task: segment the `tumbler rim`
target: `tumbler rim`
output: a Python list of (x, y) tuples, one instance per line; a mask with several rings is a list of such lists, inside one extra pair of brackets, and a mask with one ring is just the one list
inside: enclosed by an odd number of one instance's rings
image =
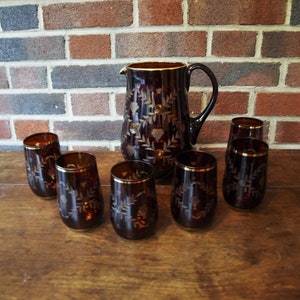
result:
[[(97, 167), (96, 159), (95, 155), (89, 152), (83, 151), (72, 151), (62, 154), (56, 159), (55, 164), (57, 170), (61, 172), (68, 173), (76, 173), (85, 172), (86, 170), (95, 166)], [(65, 167), (61, 165), (59, 161), (63, 159), (65, 157), (73, 155), (77, 155), (78, 156), (80, 154), (86, 156), (88, 156), (91, 160), (91, 162), (90, 163), (83, 166)]]
[[(47, 148), (50, 144), (51, 145), (55, 143), (58, 143), (59, 141), (58, 135), (52, 132), (38, 132), (40, 133), (35, 133), (26, 137), (23, 141), (23, 145), (25, 149), (34, 150)], [(39, 145), (30, 145), (28, 144), (29, 140), (33, 139), (40, 136), (41, 137), (46, 135), (51, 136), (55, 139), (53, 141), (49, 141), (47, 144)]]
[[(253, 138), (248, 138), (238, 138), (233, 140), (231, 144), (231, 151), (232, 151), (236, 154), (247, 157), (261, 157), (267, 155), (269, 150), (269, 145), (265, 142), (261, 140)], [(261, 149), (259, 149), (259, 152), (251, 153), (249, 153), (239, 149), (237, 149), (237, 147), (235, 144), (239, 142), (245, 142), (248, 141), (255, 141), (253, 142), (258, 143), (265, 148)]]
[[(217, 160), (215, 156), (205, 151), (197, 150), (189, 150), (183, 152), (178, 155), (177, 156), (175, 160), (175, 164), (180, 168), (186, 171), (201, 172), (207, 172), (216, 169), (217, 165)], [(188, 155), (190, 153), (201, 153), (207, 156), (211, 159), (212, 159), (211, 163), (208, 164), (210, 165), (206, 167), (198, 166), (194, 166), (186, 165), (183, 163), (179, 161), (179, 158), (184, 155)]]
[[(256, 129), (260, 128), (264, 126), (264, 122), (261, 120), (257, 118), (251, 117), (236, 117), (231, 120), (231, 124), (239, 128), (243, 128)], [(245, 120), (257, 122), (257, 125), (242, 124), (238, 124), (234, 122), (239, 120)]]
[[(151, 180), (153, 177), (153, 167), (150, 163), (140, 160), (126, 160), (115, 164), (111, 169), (111, 176), (115, 182), (121, 183), (124, 184), (133, 184), (142, 183)], [(149, 171), (147, 177), (146, 177), (139, 179), (134, 179), (122, 178), (114, 174), (113, 171), (118, 167), (125, 164), (129, 164), (130, 163), (139, 163), (147, 166), (148, 168), (149, 166)]]

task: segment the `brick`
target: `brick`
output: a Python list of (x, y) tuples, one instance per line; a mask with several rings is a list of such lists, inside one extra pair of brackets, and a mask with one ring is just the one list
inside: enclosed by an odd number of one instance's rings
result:
[(74, 115), (108, 115), (110, 114), (109, 103), (109, 99), (108, 94), (100, 93), (88, 93), (84, 94), (72, 94), (71, 96), (71, 100), (72, 110)]
[(300, 143), (300, 122), (293, 121), (289, 122), (281, 122), (281, 121), (277, 123), (276, 134), (275, 141), (279, 143)]
[(48, 132), (49, 130), (49, 125), (48, 121), (44, 120), (15, 120), (14, 123), (15, 130), (17, 138), (22, 140), (28, 136), (35, 133), (42, 132)]
[(230, 121), (216, 121), (206, 120), (201, 130), (197, 140), (197, 143), (207, 144), (216, 143), (227, 143), (229, 134), (230, 125)]
[(288, 67), (288, 72), (286, 78), (286, 85), (293, 87), (300, 87), (300, 75), (299, 77), (300, 71), (300, 63), (290, 63)]
[(125, 57), (149, 57), (184, 56), (205, 56), (206, 52), (206, 33), (201, 31), (193, 31), (189, 32), (172, 32), (150, 33), (121, 33), (116, 35), (116, 55), (118, 58)]
[(114, 27), (131, 26), (133, 19), (133, 6), (131, 0), (115, 0), (111, 1), (92, 2), (84, 3), (68, 3), (56, 4), (45, 6), (43, 7), (44, 29), (63, 29), (97, 27)]
[(267, 116), (300, 116), (300, 93), (258, 93), (257, 96), (256, 101), (255, 114), (262, 116), (262, 115)]
[(121, 135), (121, 131), (122, 121), (74, 121), (70, 122), (64, 121), (54, 121), (54, 131), (57, 133), (61, 140), (110, 140), (108, 141), (116, 140), (120, 140)]
[(248, 113), (249, 94), (245, 92), (221, 92), (218, 94), (218, 98), (216, 103), (211, 113), (217, 115), (222, 114), (233, 114), (240, 115)]
[(5, 67), (0, 67), (0, 87), (1, 89), (5, 89), (9, 88), (9, 85), (6, 73), (6, 71)]
[(193, 117), (200, 114), (204, 109), (206, 105), (207, 102), (206, 99), (211, 96), (210, 95), (209, 93), (195, 92), (189, 92), (187, 96), (189, 109), (189, 115)]
[(11, 138), (10, 125), (8, 120), (0, 120), (0, 139), (9, 139)]
[(110, 35), (84, 35), (86, 36), (80, 35), (82, 36), (70, 36), (69, 42), (70, 44), (70, 52), (71, 58), (76, 59), (87, 59), (106, 58), (110, 58), (111, 56)]
[(16, 67), (10, 69), (12, 88), (25, 88), (29, 89), (38, 88), (46, 88), (47, 86), (47, 68), (45, 67)]
[(124, 76), (119, 74), (119, 72), (124, 65), (101, 65), (99, 66), (60, 66), (54, 67), (51, 75), (52, 83), (53, 87), (57, 89), (84, 88), (112, 87), (126, 87), (126, 80)]
[(256, 36), (256, 32), (234, 31), (218, 31), (213, 34), (212, 50), (212, 54), (216, 56), (235, 57), (250, 57), (255, 55)]
[(183, 23), (182, 0), (166, 0), (162, 1), (144, 0), (139, 0), (139, 23), (141, 26), (156, 25), (177, 25)]
[(293, 25), (300, 25), (300, 2), (299, 0), (297, 1), (298, 0), (293, 0), (292, 3), (291, 15), (290, 24)]
[(38, 22), (39, 24), (37, 13), (37, 5), (25, 5), (21, 6), (0, 7), (0, 20), (2, 30), (4, 31), (21, 30), (38, 29)]
[(64, 94), (45, 94), (39, 93), (41, 94), (0, 94), (0, 114), (21, 114), (36, 115), (43, 114), (47, 115), (54, 114), (58, 115), (61, 114), (65, 114)]
[(61, 59), (65, 58), (64, 42), (64, 38), (60, 36), (52, 36), (50, 37), (24, 38), (4, 38), (0, 39), (0, 61), (10, 61), (33, 60), (52, 60)]
[[(279, 73), (280, 64), (276, 63), (250, 63), (247, 62), (243, 63), (208, 63), (206, 64), (214, 73), (220, 86), (278, 86), (280, 71)], [(199, 71), (195, 71), (192, 76), (191, 81), (191, 86), (211, 86), (210, 82), (208, 78), (204, 73)]]
[(263, 42), (261, 52), (262, 52), (262, 56), (267, 57), (272, 57), (276, 58), (281, 57), (300, 57), (300, 49), (299, 45), (300, 41), (300, 32), (286, 32), (280, 31), (282, 32), (264, 32), (263, 37)]
[(266, 0), (262, 1), (252, 0), (233, 0), (229, 1), (211, 0), (188, 0), (189, 12), (189, 24), (194, 25), (210, 24), (213, 25), (222, 25), (239, 24), (243, 25), (270, 24), (284, 24), (285, 19), (286, 5), (287, 0)]
[(116, 106), (116, 110), (117, 114), (122, 116), (124, 115), (124, 111), (126, 102), (126, 94), (116, 94), (115, 99)]

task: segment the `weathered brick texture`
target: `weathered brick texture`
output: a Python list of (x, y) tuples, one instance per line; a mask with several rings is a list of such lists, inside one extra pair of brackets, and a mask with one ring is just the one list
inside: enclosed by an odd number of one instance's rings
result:
[(6, 38), (0, 39), (0, 61), (10, 61), (33, 60), (54, 60), (61, 59), (65, 58), (65, 53), (64, 38), (60, 36), (50, 36), (48, 37), (26, 38)]
[(29, 135), (40, 132), (48, 132), (49, 130), (49, 122), (45, 120), (15, 120), (14, 123), (15, 131), (17, 138), (21, 139), (22, 140)]
[(228, 140), (229, 131), (230, 127), (230, 121), (216, 121), (206, 120), (206, 121), (203, 126), (197, 140), (198, 143), (210, 144), (213, 143), (226, 143)]
[(73, 94), (71, 95), (71, 99), (72, 111), (74, 115), (108, 115), (110, 114), (109, 103), (109, 98), (108, 94), (92, 93), (88, 94)]
[(257, 96), (255, 114), (259, 116), (300, 116), (300, 93), (259, 93)]
[(279, 143), (300, 143), (300, 122), (294, 121), (284, 122), (286, 121), (279, 121), (277, 125), (276, 132), (276, 142)]
[(44, 23), (45, 29), (63, 29), (97, 27), (106, 27), (129, 26), (132, 24), (133, 16), (133, 8), (131, 0), (111, 0), (113, 1), (108, 1), (80, 3), (65, 3), (46, 6), (43, 10), (44, 14)]
[(9, 87), (8, 79), (6, 73), (6, 69), (4, 67), (0, 67), (0, 87), (1, 89), (5, 89)]
[(300, 40), (300, 32), (265, 32), (264, 35), (262, 49), (262, 55), (266, 57), (300, 57), (300, 46), (299, 48)]
[(293, 0), (292, 3), (291, 19), (290, 21), (291, 25), (300, 25), (300, 1), (296, 0)]
[(126, 33), (118, 34), (116, 38), (116, 56), (120, 58), (129, 57), (152, 57), (193, 56), (204, 56), (206, 52), (206, 33), (201, 31), (193, 31), (191, 32), (170, 32), (148, 33), (149, 32), (141, 33)]
[(78, 59), (88, 59), (107, 58), (111, 58), (111, 54), (110, 35), (81, 35), (79, 36), (70, 36), (69, 42), (70, 44), (70, 54), (71, 58)]
[(118, 94), (120, 93), (116, 94), (116, 110), (117, 114), (120, 114), (118, 115), (123, 116), (124, 112), (125, 105), (126, 101), (126, 94)]
[(218, 31), (214, 33), (213, 37), (212, 50), (212, 54), (216, 56), (233, 57), (246, 57), (255, 55), (256, 37), (256, 32), (222, 31)]
[(36, 88), (38, 89), (41, 88), (47, 88), (48, 85), (47, 80), (47, 71), (46, 67), (15, 67), (17, 68), (12, 68), (10, 69), (11, 81), (12, 88), (17, 88), (15, 89), (22, 88), (32, 89)]
[[(280, 64), (276, 63), (205, 63), (215, 74), (219, 84), (222, 86), (274, 86), (278, 85), (279, 80), (280, 72), (279, 73)], [(191, 86), (204, 86), (211, 85), (207, 76), (203, 75), (199, 76), (195, 76), (193, 73), (191, 80)]]
[[(220, 92), (218, 96), (218, 100), (211, 113), (211, 115), (227, 115), (225, 114), (235, 115), (233, 114), (240, 115), (247, 114), (248, 108), (249, 94), (245, 92)], [(189, 110), (192, 115), (198, 115), (204, 110), (210, 99), (211, 93), (194, 92), (190, 92), (188, 95)]]
[(54, 114), (58, 115), (61, 114), (65, 114), (65, 109), (64, 94), (13, 94), (0, 94), (0, 114), (7, 114), (5, 115), (14, 114), (16, 115), (21, 114), (35, 115)]
[(59, 66), (54, 68), (51, 75), (52, 79), (53, 87), (57, 89), (89, 88), (108, 87), (118, 87), (125, 86), (126, 82), (125, 79), (122, 75), (118, 75), (123, 65), (103, 65), (99, 66)]
[(7, 120), (0, 120), (0, 138), (3, 139), (9, 139), (11, 138), (11, 134), (10, 130), (9, 121)]
[(139, 4), (139, 24), (143, 26), (154, 25), (174, 25), (183, 24), (182, 0), (166, 0), (162, 1), (144, 0), (140, 0), (138, 6)]
[(71, 122), (61, 121), (54, 121), (54, 129), (57, 134), (64, 140), (91, 140), (95, 141), (108, 140), (108, 141), (121, 139), (120, 138), (121, 121), (75, 121)]
[(38, 9), (37, 5), (24, 5), (22, 6), (0, 7), (0, 21), (1, 27), (3, 31), (24, 30), (33, 29), (37, 29), (39, 21), (37, 15), (37, 9)]
[[(58, 133), (63, 149), (120, 150), (120, 137), (126, 97), (126, 76), (118, 74), (122, 67), (133, 62), (149, 60), (170, 61), (181, 61), (188, 64), (197, 62), (205, 64), (213, 71), (219, 84), (219, 96), (216, 104), (203, 126), (198, 139), (199, 147), (204, 144), (211, 148), (224, 148), (227, 142), (231, 118), (238, 116), (252, 116), (260, 118), (270, 127), (266, 135), (271, 148), (299, 148), (300, 98), (300, 0), (233, 0), (229, 1), (211, 0), (105, 0), (73, 1), (67, 0), (43, 1), (13, 0), (0, 3), (0, 149), (22, 149), (22, 138), (35, 132), (51, 130)], [(188, 95), (189, 111), (193, 114), (200, 114), (206, 106), (212, 91), (211, 82), (204, 72), (196, 69), (192, 74)]]
[(295, 87), (300, 87), (300, 63), (291, 63), (290, 65), (289, 63), (288, 71), (286, 79), (286, 83), (288, 86)]
[(189, 24), (194, 25), (202, 24), (223, 25), (238, 24), (242, 25), (271, 24), (283, 24), (285, 19), (286, 0), (266, 0), (262, 1), (252, 0), (233, 0), (229, 1), (211, 0), (188, 0), (189, 8)]
[(211, 114), (222, 115), (230, 114), (243, 115), (248, 113), (248, 111), (249, 93), (245, 92), (220, 92), (218, 98), (218, 100)]

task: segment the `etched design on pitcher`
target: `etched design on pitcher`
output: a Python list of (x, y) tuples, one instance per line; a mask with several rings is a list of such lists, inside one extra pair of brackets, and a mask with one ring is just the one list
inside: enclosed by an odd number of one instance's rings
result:
[(127, 95), (124, 120), (125, 119), (122, 138), (122, 142), (126, 142), (126, 149), (121, 149), (129, 155), (129, 157), (141, 159), (150, 163), (154, 163), (158, 160), (162, 160), (164, 164), (173, 165), (174, 160), (174, 156), (173, 152), (180, 146), (180, 137), (185, 130), (184, 124), (179, 121), (176, 112), (176, 98), (177, 96), (175, 88), (171, 93), (163, 92), (161, 88), (152, 89), (142, 84), (134, 89)]

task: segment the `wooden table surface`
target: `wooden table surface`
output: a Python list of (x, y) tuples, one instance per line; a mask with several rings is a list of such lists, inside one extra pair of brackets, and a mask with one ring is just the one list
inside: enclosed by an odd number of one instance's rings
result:
[(213, 152), (218, 159), (218, 204), (214, 221), (208, 229), (190, 232), (175, 224), (169, 209), (170, 182), (157, 183), (157, 192), (159, 207), (159, 217), (156, 233), (153, 237), (138, 241), (129, 241), (121, 238), (114, 231), (109, 218), (109, 176), (111, 165), (123, 159), (119, 152), (100, 152), (96, 154), (105, 202), (104, 221), (100, 226), (89, 232), (76, 232), (69, 229), (63, 224), (59, 216), (56, 199), (46, 200), (39, 198), (32, 193), (27, 183), (23, 152), (0, 152), (1, 173), (0, 178), (0, 299), (210, 299), (300, 299), (300, 151), (271, 151), (269, 158), (268, 186), (263, 204), (255, 211), (243, 212), (233, 210), (225, 202), (222, 195), (221, 184), (224, 168), (224, 152)]

